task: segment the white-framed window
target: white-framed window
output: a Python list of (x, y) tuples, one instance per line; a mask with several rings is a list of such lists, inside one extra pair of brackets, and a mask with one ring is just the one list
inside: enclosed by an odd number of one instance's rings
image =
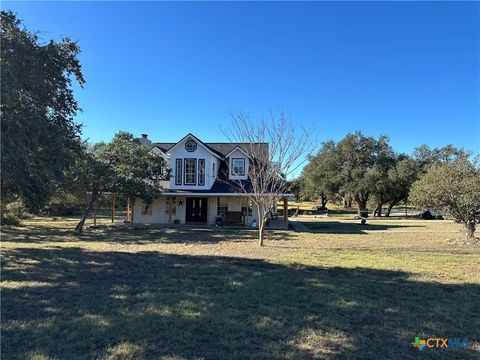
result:
[(199, 170), (198, 181), (198, 185), (202, 186), (205, 185), (205, 159), (198, 159), (198, 166)]
[(217, 216), (221, 216), (223, 220), (225, 218), (226, 214), (228, 211), (228, 203), (226, 198), (217, 197)]
[(231, 175), (236, 176), (244, 176), (245, 174), (245, 159), (243, 158), (233, 158), (232, 161), (232, 166)]
[(177, 185), (181, 185), (182, 183), (182, 168), (183, 170), (182, 163), (182, 159), (176, 159), (176, 163), (175, 184)]
[(196, 169), (197, 159), (193, 158), (186, 158), (185, 160), (184, 158), (185, 166), (185, 173), (184, 184), (187, 185), (196, 185)]

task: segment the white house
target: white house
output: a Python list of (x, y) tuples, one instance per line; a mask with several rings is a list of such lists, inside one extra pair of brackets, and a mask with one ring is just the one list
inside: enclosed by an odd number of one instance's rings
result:
[[(256, 208), (252, 208), (247, 194), (238, 190), (237, 182), (242, 181), (248, 190), (249, 179), (248, 175), (251, 158), (247, 151), (251, 144), (233, 143), (204, 143), (192, 134), (187, 135), (176, 143), (154, 143), (149, 140), (147, 135), (143, 134), (138, 140), (152, 151), (164, 157), (172, 171), (171, 181), (165, 181), (162, 194), (150, 204), (146, 204), (139, 198), (135, 199), (133, 207), (130, 211), (129, 218), (133, 223), (152, 224), (182, 224), (197, 223), (209, 225), (221, 224), (226, 225), (250, 225), (257, 215)], [(268, 144), (254, 144), (263, 147), (268, 151)], [(285, 198), (284, 205), (289, 206)], [(285, 215), (285, 227), (288, 221)]]

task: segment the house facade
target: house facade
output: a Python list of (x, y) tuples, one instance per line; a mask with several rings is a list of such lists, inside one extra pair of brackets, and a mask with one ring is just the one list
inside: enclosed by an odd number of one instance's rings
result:
[[(234, 143), (205, 143), (192, 134), (189, 134), (176, 143), (159, 143), (151, 142), (145, 134), (138, 140), (152, 152), (164, 157), (172, 171), (170, 180), (162, 183), (163, 193), (150, 204), (144, 203), (142, 199), (136, 198), (131, 207), (129, 218), (133, 223), (150, 224), (195, 224), (218, 225), (233, 225), (250, 226), (257, 218), (257, 209), (249, 200), (248, 194), (238, 188), (240, 181), (248, 190), (249, 180), (249, 168), (253, 159), (248, 152), (250, 144)], [(268, 151), (268, 144), (254, 144), (263, 150)], [(287, 220), (285, 215), (285, 226)]]

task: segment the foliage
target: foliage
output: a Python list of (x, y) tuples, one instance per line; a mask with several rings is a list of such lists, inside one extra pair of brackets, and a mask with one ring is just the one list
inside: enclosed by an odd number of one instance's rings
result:
[(352, 195), (357, 203), (360, 211), (365, 209), (369, 196), (379, 187), (384, 186), (382, 182), (394, 161), (394, 154), (386, 136), (382, 136), (378, 139), (368, 136), (364, 136), (360, 131), (348, 135), (338, 143), (331, 141), (325, 142), (318, 154), (309, 158), (309, 163), (306, 167), (303, 174), (308, 185), (317, 187), (318, 191), (327, 193), (331, 196), (338, 194), (343, 196)]
[(78, 105), (73, 95), (72, 84), (74, 78), (81, 86), (85, 83), (81, 70), (81, 66), (77, 57), (80, 51), (78, 44), (65, 37), (58, 42), (51, 40), (46, 43), (41, 43), (38, 35), (23, 28), (19, 19), (10, 11), (1, 11), (1, 118), (1, 180), (2, 206), (19, 197), (30, 211), (37, 211), (48, 201), (54, 192), (56, 184), (63, 178), (64, 169), (72, 162), (73, 150), (79, 147), (80, 126), (74, 122), (74, 117), (78, 110)]
[(118, 132), (110, 143), (100, 143), (87, 147), (70, 170), (68, 177), (70, 181), (66, 184), (66, 188), (80, 192), (89, 192), (91, 196), (84, 210), (84, 215), (78, 224), (76, 230), (80, 232), (83, 231), (83, 225), (91, 210), (100, 195), (107, 192), (120, 194), (124, 196), (140, 197), (148, 204), (154, 197), (159, 195), (161, 190), (161, 182), (169, 179), (170, 173), (165, 160), (160, 155), (155, 155), (133, 138), (133, 135), (125, 132)]
[(410, 195), (410, 199), (419, 207), (428, 207), (445, 212), (466, 226), (467, 230), (466, 241), (474, 241), (476, 224), (480, 221), (480, 169), (478, 160), (473, 162), (468, 160), (468, 158), (460, 158), (451, 162), (432, 165), (424, 176), (413, 184)]
[(309, 161), (302, 171), (302, 177), (304, 180), (304, 186), (302, 190), (303, 197), (310, 198), (322, 199), (322, 206), (325, 207), (327, 199), (332, 199), (340, 190), (341, 180), (339, 174), (336, 170), (334, 162), (336, 158), (334, 155), (336, 147), (335, 141), (328, 141), (323, 144), (321, 150), (314, 156), (308, 156), (308, 161)]
[(472, 153), (462, 148), (457, 148), (450, 144), (439, 148), (430, 148), (428, 145), (424, 144), (423, 145), (416, 147), (413, 154), (413, 159), (416, 163), (419, 169), (419, 171), (423, 173), (427, 171), (429, 166), (433, 164), (444, 163), (449, 163), (460, 159), (469, 157)]
[(409, 191), (412, 184), (417, 178), (418, 174), (418, 170), (417, 163), (407, 156), (402, 154), (396, 156), (393, 162), (379, 177), (377, 181), (373, 183), (372, 194), (377, 208), (375, 210), (380, 217), (383, 205), (389, 203), (386, 216), (389, 216), (392, 208), (397, 204), (408, 197)]
[(423, 145), (416, 148), (412, 157), (402, 154), (395, 154), (393, 150), (388, 143), (388, 138), (384, 135), (377, 140), (372, 137), (367, 137), (357, 132), (348, 135), (338, 143), (331, 141), (325, 142), (317, 154), (308, 158), (309, 162), (302, 171), (303, 186), (300, 193), (307, 198), (321, 198), (326, 204), (326, 199), (333, 199), (338, 196), (344, 199), (353, 197), (357, 203), (360, 211), (366, 207), (367, 201), (371, 200), (375, 206), (374, 215), (381, 215), (383, 206), (388, 203), (386, 216), (390, 215), (391, 209), (400, 202), (407, 199), (413, 182), (433, 164), (439, 164), (450, 163), (471, 155), (467, 150), (449, 145), (439, 148), (431, 148), (427, 145)]
[(3, 217), (1, 225), (12, 225), (16, 226), (20, 223), (20, 219), (26, 217), (25, 207), (22, 200), (17, 199), (10, 202), (4, 206)]
[(67, 191), (63, 186), (59, 186), (57, 190), (48, 203), (42, 210), (41, 212), (48, 215), (55, 216), (60, 216), (77, 215), (81, 214), (83, 208), (83, 204), (86, 202), (87, 194), (79, 193), (75, 188), (75, 191)]
[(301, 193), (304, 186), (304, 181), (302, 177), (297, 178), (287, 182), (287, 186), (289, 190), (293, 195), (296, 199), (300, 199), (302, 197), (302, 193)]

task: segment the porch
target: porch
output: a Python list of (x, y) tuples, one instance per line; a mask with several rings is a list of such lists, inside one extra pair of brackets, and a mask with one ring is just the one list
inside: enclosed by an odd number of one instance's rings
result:
[[(161, 196), (157, 198), (150, 204), (146, 204), (139, 197), (128, 203), (127, 219), (129, 223), (140, 224), (159, 224), (168, 225), (199, 224), (210, 226), (243, 227), (251, 227), (254, 221), (258, 223), (256, 206), (250, 202), (247, 196), (239, 194), (222, 194), (222, 196), (208, 196), (204, 194), (179, 194), (179, 196)], [(283, 198), (283, 209), (287, 209), (278, 215), (276, 209), (270, 214), (268, 228), (277, 229), (284, 229), (288, 228), (288, 198)]]

